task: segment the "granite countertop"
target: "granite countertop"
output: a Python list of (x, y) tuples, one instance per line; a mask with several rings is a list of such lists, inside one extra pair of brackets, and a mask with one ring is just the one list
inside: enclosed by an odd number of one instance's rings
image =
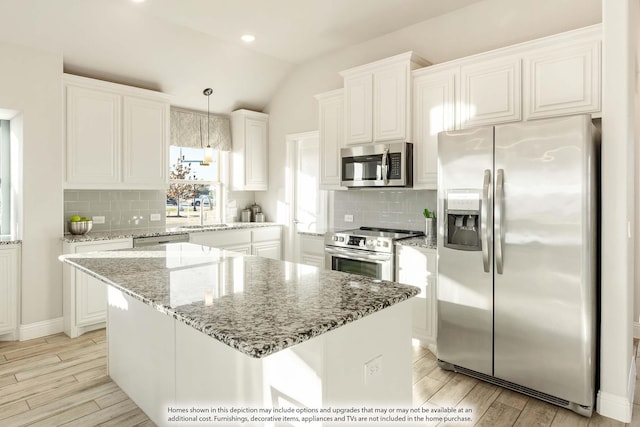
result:
[(16, 239), (16, 237), (11, 235), (0, 235), (0, 245), (7, 245), (20, 244), (22, 241), (20, 239)]
[(216, 231), (257, 228), (275, 226), (282, 226), (279, 223), (269, 222), (258, 223), (254, 222), (245, 223), (241, 222), (229, 222), (222, 226), (205, 225), (204, 228), (167, 227), (165, 228), (151, 229), (147, 231), (129, 231), (97, 232), (92, 231), (83, 235), (64, 234), (62, 240), (68, 243), (109, 240), (124, 238), (143, 237), (152, 237), (170, 235)]
[(433, 250), (437, 250), (437, 242), (433, 241), (427, 242), (425, 236), (419, 236), (421, 237), (416, 237), (399, 240), (395, 242), (396, 245), (403, 246), (408, 246), (419, 247), (425, 249)]
[[(419, 293), (419, 288), (350, 274), (260, 257), (188, 243), (175, 243), (151, 247), (64, 255), (60, 259), (162, 312), (175, 318), (251, 357), (260, 358), (305, 341), (415, 296)], [(212, 303), (205, 304), (205, 293), (212, 294)]]

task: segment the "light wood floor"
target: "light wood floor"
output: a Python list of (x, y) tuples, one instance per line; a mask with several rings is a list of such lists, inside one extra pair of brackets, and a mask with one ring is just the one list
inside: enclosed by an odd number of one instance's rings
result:
[[(146, 416), (106, 375), (106, 348), (105, 329), (85, 334), (75, 339), (59, 334), (23, 342), (0, 342), (0, 426), (81, 426), (154, 426)], [(413, 359), (413, 393), (414, 407), (455, 406), (472, 409), (475, 425), (495, 427), (502, 426), (624, 426), (625, 424), (595, 414), (592, 418), (588, 419), (529, 397), (462, 375), (442, 370), (437, 365), (434, 355), (422, 347), (415, 347)], [(640, 426), (640, 379), (636, 384), (636, 402), (633, 421), (626, 426)]]

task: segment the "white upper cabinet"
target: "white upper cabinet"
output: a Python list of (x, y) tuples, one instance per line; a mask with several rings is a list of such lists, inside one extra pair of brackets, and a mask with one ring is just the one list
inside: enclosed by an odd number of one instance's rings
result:
[(245, 110), (237, 110), (231, 113), (231, 123), (233, 151), (232, 158), (232, 186), (233, 190), (264, 191), (268, 189), (268, 114)]
[(347, 144), (356, 144), (373, 142), (373, 74), (366, 74), (364, 75), (356, 76), (345, 79), (344, 90), (345, 127), (344, 139)]
[(319, 105), (319, 136), (320, 170), (319, 185), (320, 189), (330, 190), (343, 189), (340, 185), (340, 150), (343, 146), (344, 134), (343, 130), (344, 126), (344, 89), (340, 89), (316, 95)]
[(437, 134), (442, 131), (507, 122), (581, 113), (591, 113), (597, 117), (601, 107), (601, 59), (601, 27), (596, 25), (506, 48), (412, 71), (412, 82), (414, 162), (414, 189), (436, 189), (437, 179)]
[(66, 167), (65, 188), (72, 189), (163, 189), (168, 186), (167, 163), (169, 132), (169, 101), (166, 95), (156, 92), (65, 74), (64, 78), (66, 123), (65, 154)]
[(601, 78), (600, 40), (596, 38), (582, 41), (570, 40), (562, 44), (555, 45), (553, 49), (539, 49), (526, 55), (524, 59), (524, 115), (525, 120), (538, 118), (581, 113), (598, 112), (601, 108), (600, 86)]
[(138, 98), (124, 97), (124, 130), (123, 139), (124, 163), (123, 178), (125, 183), (152, 187), (168, 181), (168, 165), (166, 144), (157, 142), (168, 140), (169, 124), (169, 104)]
[(414, 139), (414, 188), (421, 189), (437, 189), (437, 145), (439, 132), (455, 129), (456, 95), (456, 84), (459, 80), (459, 67), (448, 69), (438, 68), (439, 72), (427, 68), (413, 72), (413, 119), (414, 129), (413, 133)]
[(116, 94), (92, 89), (67, 85), (66, 90), (66, 187), (71, 189), (75, 186), (94, 185), (118, 185), (120, 181), (121, 123), (121, 107), (120, 96)]
[(340, 73), (344, 79), (344, 143), (348, 145), (394, 140), (402, 140), (409, 141), (411, 137), (410, 102), (411, 81), (410, 76), (411, 70), (429, 65), (429, 63), (411, 52), (402, 54), (344, 71)]
[(521, 59), (517, 56), (502, 58), (492, 59), (461, 65), (460, 91), (459, 122), (462, 128), (466, 128), (499, 123), (518, 121), (522, 120), (521, 105)]

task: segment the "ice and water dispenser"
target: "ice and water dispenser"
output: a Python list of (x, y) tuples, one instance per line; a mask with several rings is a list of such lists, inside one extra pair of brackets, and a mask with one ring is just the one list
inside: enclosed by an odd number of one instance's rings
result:
[(445, 222), (444, 233), (444, 246), (454, 249), (472, 251), (481, 251), (480, 222), (481, 218), (480, 214), (481, 210), (481, 196), (478, 190), (459, 189), (457, 190), (448, 190), (444, 203)]

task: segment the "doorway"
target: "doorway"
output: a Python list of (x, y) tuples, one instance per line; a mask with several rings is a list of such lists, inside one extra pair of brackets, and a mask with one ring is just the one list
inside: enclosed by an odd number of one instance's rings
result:
[(328, 207), (328, 192), (319, 188), (319, 135), (318, 131), (307, 132), (287, 135), (288, 166), (287, 171), (287, 187), (289, 210), (289, 232), (286, 259), (295, 262), (300, 262), (300, 235), (306, 233), (322, 233), (327, 229)]

